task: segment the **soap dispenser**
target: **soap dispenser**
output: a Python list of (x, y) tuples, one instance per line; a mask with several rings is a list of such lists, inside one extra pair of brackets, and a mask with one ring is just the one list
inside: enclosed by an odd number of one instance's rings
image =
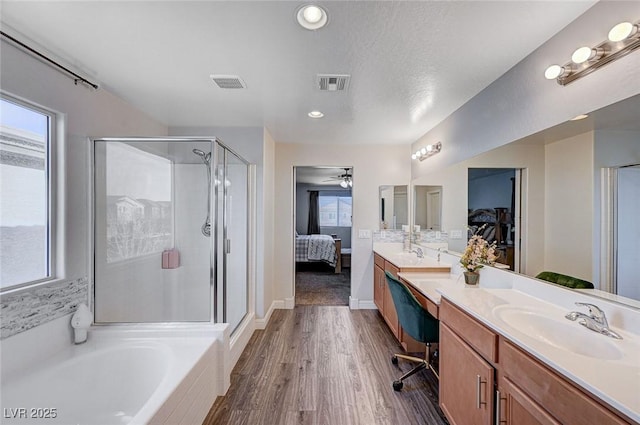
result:
[(88, 307), (83, 303), (78, 306), (76, 311), (73, 315), (71, 321), (71, 325), (74, 330), (74, 340), (75, 344), (81, 344), (87, 341), (88, 330), (92, 322), (92, 315)]

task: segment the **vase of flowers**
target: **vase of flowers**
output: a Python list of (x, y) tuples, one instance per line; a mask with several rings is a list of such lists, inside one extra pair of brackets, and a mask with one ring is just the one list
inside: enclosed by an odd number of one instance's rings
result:
[(486, 265), (493, 265), (497, 259), (496, 250), (496, 241), (490, 244), (477, 233), (482, 230), (482, 226), (469, 240), (466, 248), (460, 260), (461, 265), (464, 269), (465, 283), (469, 285), (477, 285), (479, 278), (478, 270)]

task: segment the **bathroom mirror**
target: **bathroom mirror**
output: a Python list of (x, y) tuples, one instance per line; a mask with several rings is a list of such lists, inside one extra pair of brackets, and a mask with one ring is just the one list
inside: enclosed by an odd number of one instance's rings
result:
[(379, 226), (380, 230), (401, 230), (403, 225), (408, 225), (408, 185), (384, 185), (379, 187)]
[(442, 231), (442, 186), (418, 185), (414, 185), (413, 198), (414, 214), (413, 225), (418, 225), (423, 230)]
[[(592, 282), (599, 291), (579, 290), (597, 297), (605, 297), (637, 308), (640, 304), (640, 285), (633, 270), (640, 254), (640, 223), (638, 219), (640, 183), (640, 94), (590, 113), (586, 119), (566, 122), (438, 171), (415, 179), (414, 184), (426, 184), (441, 185), (448, 195), (442, 199), (442, 228), (449, 232), (449, 250), (461, 252), (465, 249), (468, 222), (469, 168), (512, 168), (520, 172), (516, 191), (523, 191), (520, 213), (511, 217), (514, 227), (521, 223), (520, 247), (521, 265), (519, 272), (532, 277), (545, 270), (572, 276)], [(609, 293), (620, 295), (612, 298)]]

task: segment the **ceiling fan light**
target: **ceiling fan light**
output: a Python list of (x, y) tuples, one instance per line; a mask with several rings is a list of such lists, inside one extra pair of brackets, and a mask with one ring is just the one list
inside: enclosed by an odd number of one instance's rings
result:
[(349, 180), (348, 185), (350, 187), (354, 186), (353, 185), (353, 181), (351, 180)]
[(348, 187), (348, 183), (344, 180), (343, 179), (340, 183), (340, 185), (342, 188), (346, 188)]

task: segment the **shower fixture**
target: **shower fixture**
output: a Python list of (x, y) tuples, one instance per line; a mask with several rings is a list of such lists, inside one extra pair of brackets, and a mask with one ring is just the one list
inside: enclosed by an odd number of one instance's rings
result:
[(201, 231), (204, 236), (210, 237), (211, 233), (210, 211), (210, 207), (211, 199), (210, 201), (211, 191), (211, 168), (210, 166), (211, 152), (205, 154), (205, 152), (199, 149), (193, 149), (193, 153), (199, 156), (202, 160), (207, 170), (208, 181), (207, 200), (207, 215), (204, 223), (201, 227)]

